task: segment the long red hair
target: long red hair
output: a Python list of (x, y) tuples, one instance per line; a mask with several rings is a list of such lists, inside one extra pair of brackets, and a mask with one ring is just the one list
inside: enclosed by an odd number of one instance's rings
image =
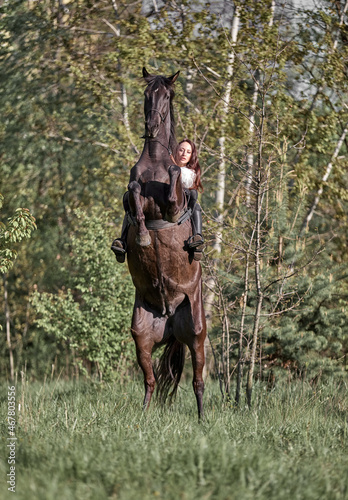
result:
[(178, 162), (178, 155), (179, 149), (181, 144), (185, 142), (189, 143), (191, 148), (191, 157), (187, 167), (194, 170), (196, 174), (195, 182), (191, 189), (195, 189), (202, 193), (204, 190), (201, 180), (201, 168), (198, 160), (197, 149), (194, 143), (190, 139), (185, 138), (179, 142), (175, 152), (175, 161)]

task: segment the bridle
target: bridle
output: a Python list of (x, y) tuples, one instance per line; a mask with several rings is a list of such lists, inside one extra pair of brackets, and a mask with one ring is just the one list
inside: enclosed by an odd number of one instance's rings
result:
[[(147, 139), (152, 139), (152, 140), (160, 143), (162, 147), (163, 147), (167, 150), (172, 161), (175, 163), (175, 161), (173, 157), (173, 152), (170, 147), (170, 139), (168, 139), (168, 147), (167, 147), (158, 140), (159, 139), (149, 137), (145, 135), (141, 137)], [(165, 120), (167, 117), (169, 113), (169, 109), (167, 113), (164, 118), (162, 114), (157, 108), (152, 108), (146, 113), (145, 118), (145, 122), (147, 125), (147, 118), (150, 112), (151, 113), (153, 111), (157, 112), (160, 115), (161, 121), (164, 125)]]
[(167, 113), (165, 117), (164, 118), (162, 114), (158, 109), (154, 108), (151, 108), (146, 114), (145, 119), (145, 123), (147, 123), (147, 117), (150, 112), (151, 114), (151, 111), (155, 111), (156, 112), (160, 115), (161, 119), (161, 121), (163, 124), (168, 115), (169, 111)]

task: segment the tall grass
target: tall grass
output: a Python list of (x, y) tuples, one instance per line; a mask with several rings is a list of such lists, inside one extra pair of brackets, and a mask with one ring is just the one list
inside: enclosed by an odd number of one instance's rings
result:
[[(184, 385), (174, 405), (162, 408), (154, 403), (146, 415), (141, 411), (142, 387), (141, 382), (130, 382), (123, 386), (99, 385), (58, 381), (43, 384), (23, 382), (17, 385), (17, 406), (21, 403), (21, 410), (17, 409), (16, 480), (15, 498), (7, 490), (6, 477), (9, 468), (6, 452), (2, 456), (0, 471), (0, 499), (14, 498), (21, 500), (89, 500), (118, 499), (122, 500), (173, 499), (191, 500), (196, 499), (265, 499), (269, 500), (296, 499), (348, 499), (348, 473), (347, 420), (348, 400), (346, 384), (337, 385), (333, 382), (314, 390), (308, 385), (299, 383), (275, 388), (271, 393), (261, 386), (256, 386), (253, 410), (221, 404), (217, 389), (213, 383), (208, 383), (205, 395), (206, 420), (200, 425), (197, 421), (195, 399), (190, 384)], [(1, 389), (1, 437), (5, 450), (7, 435), (7, 387)]]

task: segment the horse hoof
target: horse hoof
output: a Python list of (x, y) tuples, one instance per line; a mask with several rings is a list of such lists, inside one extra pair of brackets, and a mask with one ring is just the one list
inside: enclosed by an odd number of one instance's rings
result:
[(171, 215), (167, 214), (166, 216), (166, 220), (167, 220), (172, 223), (176, 223), (180, 218), (182, 214), (181, 214), (180, 210), (177, 214)]
[(148, 246), (152, 243), (151, 238), (149, 234), (144, 234), (146, 235), (138, 235), (136, 238), (136, 243), (141, 246), (144, 247)]

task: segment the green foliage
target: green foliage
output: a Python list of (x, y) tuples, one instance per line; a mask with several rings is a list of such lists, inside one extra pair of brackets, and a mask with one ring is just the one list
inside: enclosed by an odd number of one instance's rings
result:
[(134, 293), (130, 279), (120, 267), (115, 264), (113, 254), (109, 248), (111, 237), (110, 232), (106, 230), (110, 223), (106, 214), (99, 215), (95, 210), (90, 216), (80, 210), (75, 210), (74, 230), (71, 234), (69, 244), (69, 258), (64, 262), (62, 270), (66, 277), (66, 285), (56, 293), (33, 293), (32, 303), (38, 315), (37, 324), (46, 334), (52, 336), (69, 347), (81, 362), (87, 360), (97, 367), (99, 377), (109, 378), (116, 367), (124, 369), (128, 366), (129, 360), (134, 357), (132, 340), (129, 331)]
[[(37, 229), (35, 219), (31, 214), (29, 210), (25, 208), (17, 208), (14, 215), (8, 219), (7, 225), (0, 221), (0, 273), (7, 273), (13, 266), (14, 262), (17, 257), (17, 252), (14, 246), (14, 244), (28, 238), (30, 238), (33, 230)], [(3, 206), (3, 197), (0, 192), (0, 210)]]

